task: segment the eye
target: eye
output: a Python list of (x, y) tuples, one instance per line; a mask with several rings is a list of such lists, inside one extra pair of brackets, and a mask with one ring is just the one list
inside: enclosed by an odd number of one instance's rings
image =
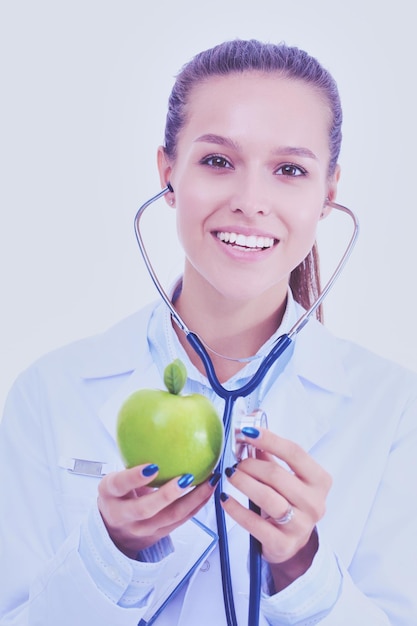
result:
[(276, 174), (291, 177), (305, 176), (308, 172), (303, 168), (292, 163), (288, 163), (281, 166), (276, 170)]
[(224, 157), (220, 155), (209, 155), (200, 161), (203, 165), (207, 165), (217, 169), (221, 169), (232, 168), (232, 166), (228, 160)]

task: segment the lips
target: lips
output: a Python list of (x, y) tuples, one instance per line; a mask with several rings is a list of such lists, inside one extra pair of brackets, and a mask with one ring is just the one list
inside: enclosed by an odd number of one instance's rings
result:
[(277, 241), (277, 240), (271, 237), (255, 235), (253, 234), (247, 235), (230, 231), (216, 231), (216, 237), (221, 241), (231, 246), (251, 250), (263, 250), (272, 248)]

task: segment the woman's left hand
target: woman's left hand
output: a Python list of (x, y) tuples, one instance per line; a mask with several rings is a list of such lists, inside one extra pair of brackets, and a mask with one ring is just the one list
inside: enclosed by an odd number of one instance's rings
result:
[[(282, 438), (267, 429), (252, 429), (255, 437), (249, 437), (239, 433), (239, 439), (256, 449), (256, 458), (248, 458), (240, 462), (236, 468), (227, 468), (226, 473), (230, 482), (260, 508), (262, 514), (249, 510), (232, 497), (223, 498), (223, 507), (227, 513), (261, 543), (263, 558), (270, 564), (276, 592), (287, 586), (306, 571), (310, 566), (318, 547), (318, 543), (315, 526), (325, 513), (326, 498), (331, 486), (331, 477), (315, 460), (296, 443)], [(278, 460), (284, 461), (287, 467), (280, 464)]]

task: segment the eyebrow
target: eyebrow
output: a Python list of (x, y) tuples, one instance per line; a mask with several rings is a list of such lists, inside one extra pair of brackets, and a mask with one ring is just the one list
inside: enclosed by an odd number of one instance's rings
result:
[(241, 149), (238, 143), (227, 137), (222, 136), (214, 134), (208, 133), (209, 134), (204, 134), (198, 137), (195, 141), (196, 142), (211, 143), (224, 146), (239, 151)]
[[(204, 134), (195, 139), (196, 142), (210, 143), (227, 147), (237, 151), (242, 150), (239, 144), (230, 138), (219, 135), (208, 133), (209, 134)], [(309, 149), (304, 147), (288, 146), (281, 146), (274, 149), (273, 154), (277, 156), (296, 156), (314, 159), (314, 160), (318, 160), (316, 155)]]
[(283, 146), (274, 150), (273, 153), (277, 155), (282, 155), (297, 156), (309, 158), (316, 160), (318, 160), (316, 155), (310, 149), (303, 147)]

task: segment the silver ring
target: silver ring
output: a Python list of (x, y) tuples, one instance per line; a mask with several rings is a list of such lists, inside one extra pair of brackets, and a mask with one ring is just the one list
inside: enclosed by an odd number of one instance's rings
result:
[(293, 518), (295, 513), (293, 508), (290, 504), (286, 512), (282, 517), (278, 518), (271, 518), (272, 521), (276, 524), (280, 525), (284, 525), (290, 522)]

